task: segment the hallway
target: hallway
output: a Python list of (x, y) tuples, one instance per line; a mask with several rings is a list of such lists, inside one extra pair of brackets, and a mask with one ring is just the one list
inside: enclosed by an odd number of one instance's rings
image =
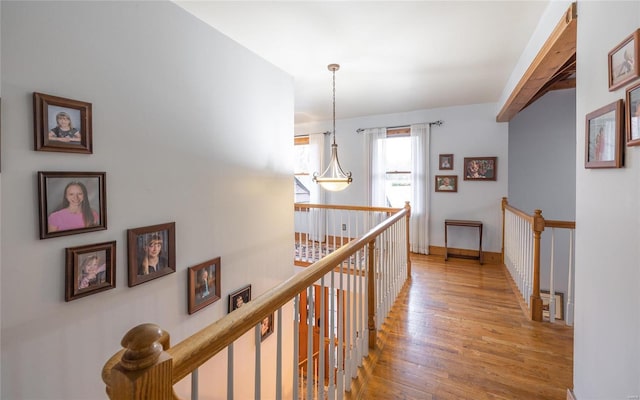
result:
[(572, 388), (573, 352), (573, 329), (565, 326), (563, 321), (536, 323), (526, 319), (504, 274), (502, 265), (480, 265), (476, 262), (451, 258), (445, 263), (440, 256), (427, 256), (412, 254), (412, 278), (400, 295), (377, 341), (382, 351), (370, 353), (370, 358), (360, 372), (364, 385), (354, 384), (350, 399), (451, 399), (565, 400), (567, 388)]

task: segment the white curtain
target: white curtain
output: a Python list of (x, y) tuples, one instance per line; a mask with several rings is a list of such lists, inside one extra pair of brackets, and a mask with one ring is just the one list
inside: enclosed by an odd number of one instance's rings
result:
[[(321, 175), (325, 168), (324, 163), (325, 141), (325, 134), (319, 133), (317, 134), (309, 134), (309, 167), (311, 175), (315, 172)], [(325, 193), (316, 183), (312, 183), (313, 187), (310, 188), (310, 203), (317, 204), (324, 204), (325, 200)]]
[(365, 152), (369, 158), (368, 163), (368, 177), (366, 177), (368, 184), (368, 206), (388, 207), (385, 185), (386, 181), (385, 159), (386, 135), (387, 135), (386, 128), (370, 128), (364, 130), (367, 148)]
[(430, 175), (429, 168), (430, 124), (423, 124), (411, 125), (410, 129), (412, 141), (412, 153), (411, 157), (412, 163), (412, 178), (413, 198), (411, 202), (410, 235), (410, 251), (422, 254), (429, 254), (429, 217), (428, 213), (429, 207)]

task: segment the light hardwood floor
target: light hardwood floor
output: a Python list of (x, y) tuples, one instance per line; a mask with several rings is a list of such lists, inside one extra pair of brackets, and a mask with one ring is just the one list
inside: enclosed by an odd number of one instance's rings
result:
[(452, 399), (565, 400), (567, 388), (572, 388), (573, 352), (573, 330), (561, 321), (554, 324), (533, 322), (526, 319), (504, 274), (502, 266), (487, 264), (481, 266), (476, 262), (451, 258), (445, 263), (441, 256), (412, 255), (412, 279), (408, 281), (378, 338), (379, 351), (372, 352), (348, 398), (354, 399)]

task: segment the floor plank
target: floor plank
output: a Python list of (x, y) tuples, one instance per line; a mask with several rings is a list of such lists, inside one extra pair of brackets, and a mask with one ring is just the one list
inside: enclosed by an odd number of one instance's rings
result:
[(573, 350), (573, 330), (561, 321), (554, 323), (538, 323), (527, 320), (500, 266), (450, 258), (445, 264), (441, 256), (412, 255), (412, 279), (408, 281), (378, 337), (378, 350), (371, 355), (347, 399), (387, 399), (446, 400), (450, 399), (565, 400), (567, 388), (572, 388)]

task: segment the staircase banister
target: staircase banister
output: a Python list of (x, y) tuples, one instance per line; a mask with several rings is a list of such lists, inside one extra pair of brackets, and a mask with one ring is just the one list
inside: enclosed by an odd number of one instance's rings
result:
[(549, 220), (545, 219), (544, 221), (545, 227), (553, 228), (568, 229), (575, 229), (576, 225), (575, 221)]
[(379, 212), (385, 212), (391, 214), (396, 213), (404, 208), (375, 207), (363, 206), (337, 205), (325, 204), (299, 203), (294, 203), (294, 209), (310, 209), (315, 208), (322, 209), (343, 210), (356, 211)]
[(353, 240), (313, 264), (309, 267), (237, 309), (167, 350), (173, 361), (173, 384), (178, 382), (215, 355), (221, 351), (263, 320), (265, 315), (268, 315), (289, 302), (293, 298), (304, 289), (312, 285), (336, 266), (353, 255), (391, 226), (411, 211), (407, 208), (403, 208), (391, 217), (379, 224), (359, 239)]
[(504, 206), (504, 210), (508, 210), (512, 213), (515, 214), (521, 218), (524, 219), (533, 225), (534, 223), (534, 219), (535, 219), (534, 215), (530, 215), (523, 211), (506, 203)]

